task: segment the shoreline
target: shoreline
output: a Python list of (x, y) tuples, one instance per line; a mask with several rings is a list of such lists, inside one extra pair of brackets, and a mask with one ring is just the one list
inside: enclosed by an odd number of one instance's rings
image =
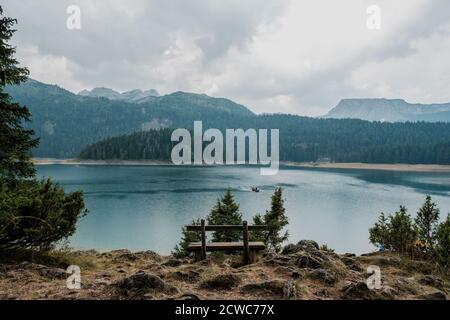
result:
[(86, 160), (73, 158), (71, 159), (64, 159), (42, 158), (32, 158), (33, 165), (53, 165), (57, 164), (62, 165), (118, 165), (137, 166), (141, 166), (146, 165), (144, 166), (157, 165), (174, 165), (170, 161), (154, 160)]
[(367, 163), (312, 163), (310, 162), (306, 163), (288, 162), (282, 163), (287, 166), (309, 168), (339, 169), (351, 169), (370, 170), (393, 171), (416, 172), (450, 172), (450, 165), (426, 164), (389, 164)]
[[(335, 169), (348, 169), (371, 170), (393, 171), (412, 172), (450, 172), (450, 165), (426, 164), (389, 164), (367, 163), (335, 163), (295, 162), (285, 161), (287, 162), (280, 162), (281, 166), (304, 168)], [(39, 158), (32, 158), (33, 165), (53, 165), (57, 164), (62, 165), (112, 165), (135, 166), (146, 166), (169, 165), (173, 165), (173, 163), (167, 160), (166, 161), (158, 160), (85, 160), (73, 158), (69, 159)]]

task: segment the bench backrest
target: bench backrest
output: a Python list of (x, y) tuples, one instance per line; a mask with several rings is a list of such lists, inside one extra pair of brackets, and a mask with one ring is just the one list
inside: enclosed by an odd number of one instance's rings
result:
[(200, 225), (187, 225), (186, 228), (187, 231), (201, 231), (201, 253), (202, 259), (206, 259), (206, 231), (243, 231), (244, 260), (247, 262), (249, 261), (250, 253), (248, 231), (261, 231), (268, 230), (267, 225), (248, 225), (247, 221), (243, 221), (243, 225), (205, 225), (205, 221), (203, 218)]

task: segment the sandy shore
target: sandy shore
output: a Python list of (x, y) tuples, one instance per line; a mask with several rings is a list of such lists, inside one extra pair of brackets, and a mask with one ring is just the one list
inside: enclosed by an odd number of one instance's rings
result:
[[(281, 165), (297, 167), (312, 168), (339, 169), (352, 169), (375, 170), (400, 171), (423, 172), (450, 172), (450, 165), (401, 164), (381, 164), (359, 163), (325, 163), (303, 162), (281, 162)], [(68, 165), (127, 165), (132, 166), (145, 165), (149, 166), (154, 165), (174, 165), (169, 161), (145, 160), (91, 160), (69, 159), (34, 158), (32, 160), (35, 165), (51, 165), (55, 164)]]
[(360, 163), (311, 163), (313, 162), (306, 163), (286, 162), (285, 165), (290, 166), (310, 168), (323, 168), (346, 169), (353, 169), (376, 170), (399, 171), (424, 172), (450, 172), (450, 165), (444, 165), (412, 164), (382, 164)]
[(33, 158), (32, 161), (34, 165), (52, 165), (56, 164), (67, 165), (128, 165), (132, 166), (145, 165), (170, 165), (173, 164), (169, 161), (147, 160), (141, 160), (143, 161), (135, 160), (93, 160), (69, 159), (64, 159), (42, 158)]

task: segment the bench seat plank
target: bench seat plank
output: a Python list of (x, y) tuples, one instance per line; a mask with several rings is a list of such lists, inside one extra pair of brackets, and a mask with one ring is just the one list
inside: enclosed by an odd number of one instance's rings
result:
[[(205, 231), (242, 231), (244, 226), (240, 225), (205, 225)], [(267, 226), (265, 225), (248, 225), (248, 230), (251, 231), (262, 231), (267, 230)], [(200, 231), (201, 229), (201, 225), (189, 225), (185, 226), (187, 231)]]
[[(212, 242), (206, 244), (206, 250), (209, 251), (214, 251), (235, 250), (241, 250), (245, 247), (244, 246), (243, 242)], [(266, 245), (262, 242), (249, 242), (249, 249), (252, 250), (264, 250)], [(201, 242), (191, 242), (186, 250), (193, 251), (201, 250)]]

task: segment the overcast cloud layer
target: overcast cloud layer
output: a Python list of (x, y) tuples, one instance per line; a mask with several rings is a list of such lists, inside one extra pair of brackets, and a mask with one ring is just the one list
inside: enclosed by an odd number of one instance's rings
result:
[[(33, 78), (45, 82), (59, 85), (74, 92), (100, 86), (109, 87), (119, 91), (154, 88), (163, 94), (181, 90), (228, 98), (244, 104), (256, 112), (278, 112), (311, 115), (323, 115), (343, 98), (365, 97), (403, 98), (410, 102), (434, 103), (450, 101), (450, 0), (348, 0), (344, 1), (216, 0), (152, 0), (70, 0), (3, 0), (2, 4), (6, 15), (17, 18), (19, 22), (14, 42), (21, 63), (29, 67)], [(81, 8), (81, 30), (69, 30), (66, 26), (66, 8), (73, 3)], [(381, 9), (381, 30), (369, 30), (366, 26), (367, 6), (377, 4)]]

